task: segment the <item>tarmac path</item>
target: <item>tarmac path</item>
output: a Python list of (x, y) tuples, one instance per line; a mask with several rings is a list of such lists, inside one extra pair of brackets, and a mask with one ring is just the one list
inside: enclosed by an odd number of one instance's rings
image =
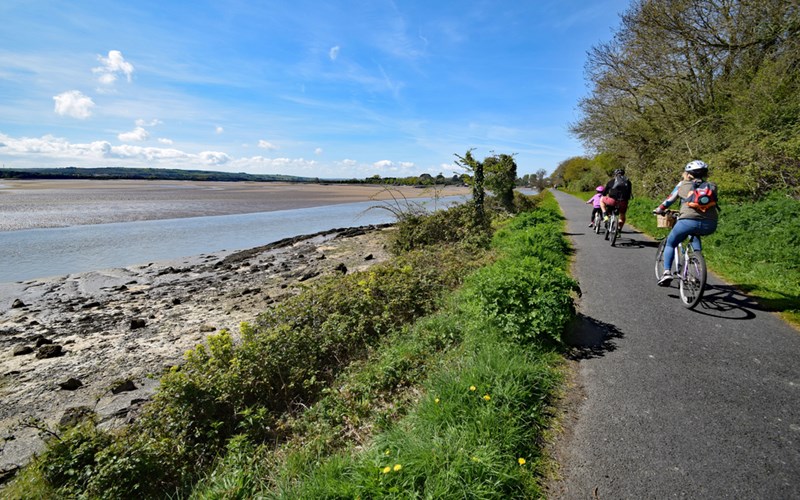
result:
[(615, 248), (587, 227), (591, 210), (583, 201), (559, 191), (553, 191), (567, 220), (567, 232), (575, 249), (573, 275), (579, 280), (582, 293), (578, 306), (580, 325), (568, 341), (577, 346), (576, 401), (566, 410), (565, 431), (555, 445), (561, 479), (551, 484), (549, 498), (584, 499), (708, 498), (800, 499), (800, 333), (772, 313), (761, 310), (757, 303), (709, 273), (710, 288), (694, 311), (683, 308), (675, 280), (669, 289), (655, 286), (654, 259), (657, 243), (627, 224)]

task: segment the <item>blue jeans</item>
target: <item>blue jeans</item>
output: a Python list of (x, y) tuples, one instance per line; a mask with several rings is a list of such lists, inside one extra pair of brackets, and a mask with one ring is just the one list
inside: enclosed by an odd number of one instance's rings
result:
[[(664, 252), (664, 270), (670, 270), (674, 259), (674, 251), (676, 246), (687, 238), (690, 234), (706, 236), (711, 234), (716, 230), (717, 224), (717, 220), (679, 219), (667, 237)], [(699, 238), (693, 238), (692, 243), (694, 251), (701, 251), (701, 243)]]

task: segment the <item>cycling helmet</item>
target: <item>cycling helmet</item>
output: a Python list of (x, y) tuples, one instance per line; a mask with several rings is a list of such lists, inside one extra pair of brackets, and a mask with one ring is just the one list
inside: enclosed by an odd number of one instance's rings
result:
[(599, 192), (603, 192), (606, 186), (600, 185), (596, 187), (596, 191)]
[(692, 173), (692, 172), (696, 172), (703, 171), (708, 172), (708, 165), (704, 162), (700, 160), (693, 160), (686, 164), (684, 171)]
[(616, 169), (615, 169), (613, 173), (614, 176), (624, 176), (625, 174), (625, 170), (620, 168)]

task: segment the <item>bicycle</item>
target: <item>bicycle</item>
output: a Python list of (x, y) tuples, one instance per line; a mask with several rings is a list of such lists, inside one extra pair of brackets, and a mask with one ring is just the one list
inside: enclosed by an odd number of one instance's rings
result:
[[(684, 242), (679, 242), (675, 249), (671, 272), (674, 278), (678, 279), (680, 295), (683, 305), (689, 309), (694, 308), (701, 300), (706, 286), (707, 276), (707, 270), (705, 261), (701, 253), (694, 250), (692, 245), (694, 238), (700, 239), (700, 235), (690, 234)], [(656, 255), (655, 264), (655, 274), (657, 280), (661, 278), (663, 270), (664, 254), (667, 238), (664, 238), (659, 245)], [(677, 220), (679, 212), (669, 211), (665, 214), (658, 214)]]
[(609, 208), (610, 212), (609, 219), (605, 224), (606, 233), (605, 234), (605, 239), (609, 241), (609, 235), (611, 240), (611, 247), (615, 246), (615, 243), (619, 235), (619, 208), (615, 206)]
[(598, 210), (595, 214), (594, 216), (593, 225), (593, 229), (595, 233), (595, 234), (599, 234), (600, 230), (601, 230), (602, 220), (602, 216), (601, 211)]

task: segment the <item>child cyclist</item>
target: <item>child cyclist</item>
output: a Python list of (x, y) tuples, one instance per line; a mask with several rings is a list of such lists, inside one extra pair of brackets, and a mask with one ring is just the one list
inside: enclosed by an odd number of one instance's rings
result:
[[(658, 286), (669, 286), (672, 280), (671, 269), (674, 258), (674, 250), (677, 245), (691, 234), (702, 236), (713, 234), (717, 227), (719, 208), (716, 204), (716, 193), (708, 206), (698, 207), (696, 203), (689, 202), (694, 192), (700, 184), (705, 181), (708, 175), (708, 165), (701, 160), (693, 160), (686, 165), (682, 174), (682, 180), (675, 187), (668, 198), (664, 200), (653, 213), (664, 214), (669, 206), (680, 198), (681, 204), (678, 220), (667, 237), (663, 260), (664, 266), (663, 276), (658, 281)], [(701, 243), (699, 238), (693, 238), (693, 249), (697, 252), (701, 251)]]
[(602, 198), (605, 187), (601, 185), (596, 187), (596, 194), (589, 199), (585, 204), (592, 204), (593, 208), (590, 219), (589, 227), (594, 227), (594, 219), (596, 213), (602, 213), (601, 205), (600, 200)]

